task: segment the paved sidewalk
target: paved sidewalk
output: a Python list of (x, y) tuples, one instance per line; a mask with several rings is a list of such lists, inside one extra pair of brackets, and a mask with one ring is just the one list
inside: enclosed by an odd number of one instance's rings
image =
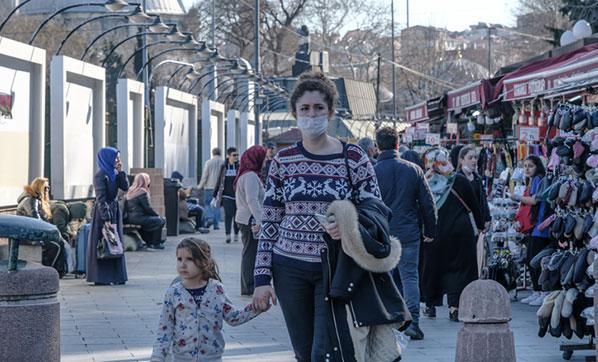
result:
[[(176, 275), (174, 249), (180, 237), (168, 239), (166, 250), (126, 253), (129, 281), (125, 286), (91, 286), (81, 279), (62, 279), (59, 296), (61, 304), (61, 349), (63, 361), (143, 361), (149, 359), (164, 292), (166, 288)], [(226, 342), (224, 361), (268, 361), (279, 362), (294, 361), (291, 347), (280, 308), (276, 307), (246, 324), (237, 327), (225, 326), (224, 331)], [(421, 326), (426, 335), (425, 341), (409, 342), (403, 361), (442, 362), (454, 361), (456, 337), (461, 323), (449, 322), (447, 308), (439, 308), (437, 320), (422, 319)], [(538, 338), (534, 308), (514, 302), (513, 307), (514, 320), (510, 324), (515, 333), (516, 349), (519, 362), (562, 362), (561, 354), (558, 350), (558, 340), (552, 337)], [(228, 295), (235, 304), (240, 305), (250, 303), (250, 298), (240, 296), (239, 274), (242, 243), (224, 244), (224, 232), (218, 231), (201, 236), (211, 243)], [(583, 351), (574, 353), (572, 361), (581, 361), (592, 352)]]

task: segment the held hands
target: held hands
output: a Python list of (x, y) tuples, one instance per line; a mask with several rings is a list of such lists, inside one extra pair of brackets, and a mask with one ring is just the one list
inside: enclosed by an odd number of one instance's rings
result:
[(264, 286), (260, 286), (255, 288), (253, 296), (252, 304), (253, 308), (261, 313), (269, 310), (271, 306), (270, 299), (275, 306), (277, 303), (277, 298), (273, 287), (269, 285)]
[(341, 234), (337, 224), (334, 220), (333, 222), (327, 223), (322, 225), (333, 240), (340, 240), (341, 238)]

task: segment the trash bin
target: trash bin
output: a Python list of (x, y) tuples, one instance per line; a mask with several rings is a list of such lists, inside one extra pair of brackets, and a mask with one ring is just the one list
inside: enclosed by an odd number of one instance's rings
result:
[(178, 191), (182, 186), (180, 182), (176, 179), (164, 178), (164, 202), (165, 208), (166, 224), (167, 236), (178, 236), (179, 232), (179, 206)]

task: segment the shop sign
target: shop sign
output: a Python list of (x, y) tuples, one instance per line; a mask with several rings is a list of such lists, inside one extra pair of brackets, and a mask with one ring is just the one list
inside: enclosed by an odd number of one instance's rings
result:
[(463, 108), (471, 106), (477, 104), (481, 102), (481, 85), (480, 81), (478, 81), (459, 89), (455, 90), (448, 93), (448, 106), (449, 110), (454, 110)]
[(480, 142), (484, 144), (490, 144), (492, 143), (494, 139), (494, 135), (492, 134), (481, 134), (479, 138)]
[(413, 135), (405, 133), (402, 137), (402, 142), (405, 143), (412, 143), (413, 141)]
[(416, 105), (409, 107), (405, 108), (406, 117), (407, 121), (411, 123), (423, 121), (429, 119), (428, 114), (427, 106), (427, 102), (423, 102)]
[(413, 136), (415, 131), (415, 128), (413, 127), (409, 127), (405, 129), (405, 134), (407, 134)]
[(440, 143), (440, 134), (438, 133), (428, 133), (426, 136), (425, 140), (426, 144), (431, 145), (439, 145)]
[(519, 127), (519, 140), (528, 142), (539, 141), (540, 139), (540, 129), (537, 127)]
[(416, 128), (415, 131), (413, 138), (415, 140), (425, 140), (427, 132), (427, 130), (418, 128)]
[(429, 123), (427, 122), (420, 122), (422, 123), (418, 123), (416, 126), (417, 129), (422, 129), (426, 131), (427, 133), (429, 130)]
[(458, 134), (458, 124), (456, 123), (447, 123), (446, 125), (447, 133), (450, 134)]

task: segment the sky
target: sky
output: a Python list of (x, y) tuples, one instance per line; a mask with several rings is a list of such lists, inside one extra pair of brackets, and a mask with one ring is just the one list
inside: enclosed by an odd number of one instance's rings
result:
[[(479, 22), (486, 22), (511, 26), (515, 26), (515, 19), (513, 13), (517, 6), (518, 0), (409, 0), (410, 26), (417, 25), (433, 26), (447, 29), (453, 31), (458, 31), (468, 29), (470, 25), (476, 24)], [(395, 0), (395, 20), (399, 28), (404, 28), (406, 25), (406, 8), (407, 0)], [(184, 5), (188, 8), (197, 0), (183, 0)], [(380, 2), (387, 3), (390, 11), (390, 0), (376, 0)]]

